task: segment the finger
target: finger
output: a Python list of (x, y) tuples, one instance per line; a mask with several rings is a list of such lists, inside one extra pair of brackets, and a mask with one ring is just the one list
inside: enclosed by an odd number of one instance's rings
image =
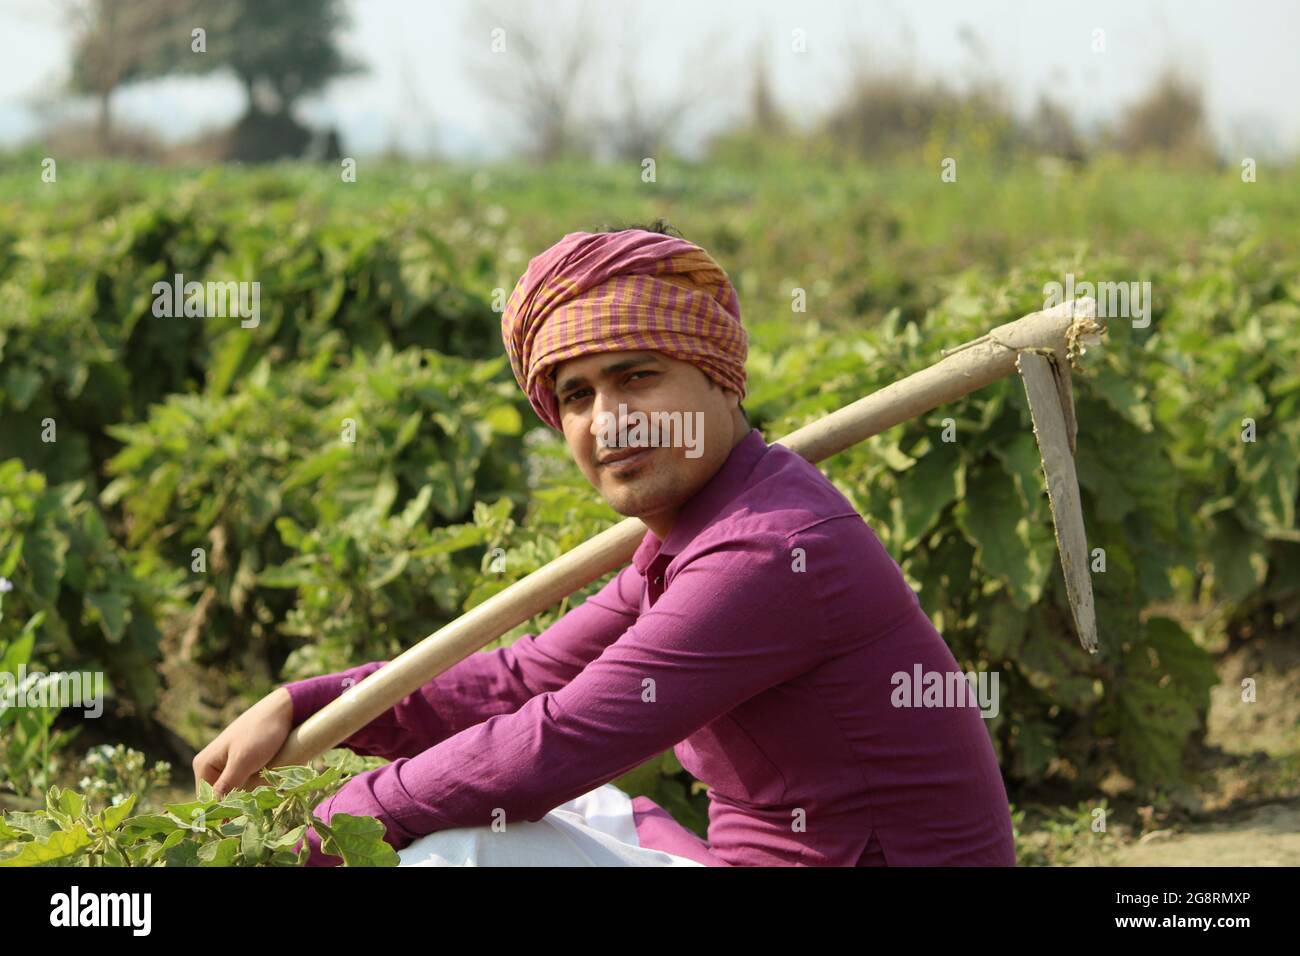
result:
[(200, 780), (214, 785), (220, 776), (225, 759), (224, 753), (210, 755), (206, 757), (202, 754), (195, 758), (193, 765), (196, 796), (200, 791)]
[(229, 759), (218, 780), (214, 785), (214, 790), (218, 799), (222, 798), (232, 790), (237, 788), (240, 783), (247, 779), (247, 768), (241, 765), (242, 761), (235, 759)]
[(239, 785), (238, 789), (250, 791), (266, 784), (262, 777), (262, 769), (260, 768), (251, 774)]

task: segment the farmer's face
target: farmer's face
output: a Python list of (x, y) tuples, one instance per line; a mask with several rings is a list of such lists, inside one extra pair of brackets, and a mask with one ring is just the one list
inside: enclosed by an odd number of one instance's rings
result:
[[(640, 517), (661, 540), (666, 537), (678, 510), (718, 471), (734, 446), (750, 430), (738, 410), (739, 395), (714, 384), (698, 367), (655, 351), (636, 350), (598, 353), (564, 361), (555, 368), (556, 393), (563, 431), (572, 456), (589, 481), (618, 514)], [(609, 455), (624, 455), (630, 446), (645, 449), (624, 462), (605, 462)]]

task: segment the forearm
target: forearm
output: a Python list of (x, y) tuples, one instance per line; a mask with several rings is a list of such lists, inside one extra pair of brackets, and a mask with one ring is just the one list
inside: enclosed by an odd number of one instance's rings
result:
[[(359, 754), (393, 759), (412, 757), (464, 729), (496, 715), (514, 713), (538, 691), (524, 679), (513, 648), (474, 653), (407, 696), (340, 744)], [(299, 724), (387, 663), (380, 661), (285, 685), (282, 689), (293, 699), (293, 727)], [(530, 634), (520, 640), (532, 640)]]
[[(474, 653), (408, 696), (343, 743), (358, 753), (394, 759), (414, 756), (445, 739), (493, 717), (514, 713), (539, 694), (560, 691), (634, 622), (641, 584), (631, 565), (588, 600), (570, 611), (540, 635), (524, 634), (508, 647)], [(286, 685), (294, 700), (295, 726), (387, 662), (372, 662), (352, 669)]]

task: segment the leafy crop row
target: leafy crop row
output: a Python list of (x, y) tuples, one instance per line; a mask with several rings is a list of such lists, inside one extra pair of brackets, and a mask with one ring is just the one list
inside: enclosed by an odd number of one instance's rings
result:
[[(27, 203), (22, 227), (0, 220), (0, 575), (11, 587), (0, 623), (4, 669), (104, 669), (113, 703), (149, 721), (170, 689), (163, 664), (177, 657), (230, 676), (202, 689), (218, 709), (255, 687), (387, 658), (618, 519), (535, 420), (501, 354), (495, 299), (564, 220), (585, 227), (635, 205), (612, 183), (580, 191), (569, 180), (501, 177), (502, 207), (475, 182), (442, 193), (425, 176), (327, 197), (306, 167), (151, 184), (110, 173), (78, 203)], [(1202, 729), (1214, 670), (1199, 640), (1162, 607), (1216, 601), (1223, 620), (1294, 620), (1300, 610), (1300, 535), (1294, 522), (1300, 470), (1300, 299), (1294, 242), (1261, 224), (1260, 206), (1224, 212), (1223, 191), (1134, 174), (1103, 190), (1094, 171), (1067, 183), (972, 181), (948, 194), (910, 183), (895, 197), (873, 175), (764, 182), (763, 189), (711, 175), (673, 187), (701, 210), (686, 235), (722, 256), (746, 303), (750, 418), (770, 440), (935, 361), (943, 350), (1043, 306), (1042, 285), (1063, 277), (1151, 281), (1151, 324), (1142, 329), (1119, 317), (1076, 375), (1078, 467), (1090, 547), (1103, 549), (1106, 569), (1094, 571), (1102, 653), (1084, 656), (1073, 633), (1023, 387), (1011, 377), (850, 449), (821, 465), (894, 554), (964, 667), (1000, 670), (1004, 706), (988, 726), (1012, 785), (1054, 776), (1088, 785), (1117, 768), (1147, 789), (1176, 782)], [(78, 728), (42, 708), (0, 710), (0, 773), (15, 797), (47, 799), (45, 823), (5, 830), (24, 854), (53, 839), (78, 860), (289, 862), (283, 843), (306, 802), (278, 789), (255, 807), (228, 799), (216, 835), (177, 834), (92, 814), (65, 790), (49, 795), (50, 771)], [(151, 283), (178, 273), (201, 280), (261, 280), (263, 315), (257, 329), (221, 317), (158, 319), (150, 311)], [(667, 753), (622, 780), (702, 831), (699, 790)], [(1044, 242), (1062, 210), (1113, 241), (1141, 234), (1123, 250), (1099, 256), (1082, 244)], [(1135, 228), (1162, 203), (1178, 202), (1179, 234), (1163, 238)], [(600, 582), (500, 639), (542, 629)], [(793, 201), (805, 211), (790, 231), (764, 228)], [(789, 311), (796, 285), (815, 303), (811, 314)], [(983, 230), (970, 221), (972, 208), (989, 210)]]

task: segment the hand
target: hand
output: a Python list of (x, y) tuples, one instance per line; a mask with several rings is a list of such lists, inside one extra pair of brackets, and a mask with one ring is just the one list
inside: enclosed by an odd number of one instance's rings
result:
[(201, 779), (213, 785), (219, 799), (231, 791), (258, 785), (260, 772), (282, 747), (292, 727), (293, 703), (287, 690), (281, 686), (244, 712), (194, 757), (193, 764), (196, 792)]

